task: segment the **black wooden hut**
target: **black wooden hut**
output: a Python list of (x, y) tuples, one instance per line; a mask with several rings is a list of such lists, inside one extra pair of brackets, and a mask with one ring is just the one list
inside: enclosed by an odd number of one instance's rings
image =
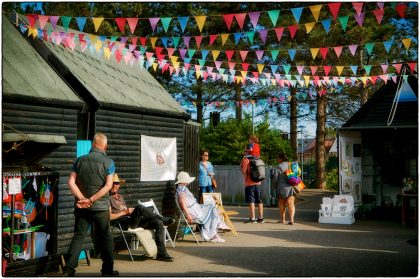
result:
[[(402, 82), (401, 91), (397, 83), (390, 81), (379, 89), (339, 130), (340, 186), (340, 194), (346, 194), (351, 193), (355, 199), (356, 206), (362, 207), (360, 211), (368, 211), (372, 214), (376, 212), (381, 217), (392, 218), (398, 220), (407, 217), (402, 215), (404, 199), (408, 194), (417, 200), (418, 170), (418, 78), (410, 73), (406, 82)], [(408, 179), (413, 180), (412, 189), (406, 183)], [(399, 100), (394, 97), (400, 90), (400, 96)], [(412, 208), (415, 203), (411, 202)], [(413, 212), (418, 210), (414, 208)]]
[[(73, 162), (76, 158), (76, 144), (78, 140), (91, 140), (95, 132), (104, 132), (108, 137), (108, 155), (114, 159), (119, 176), (127, 182), (121, 190), (129, 204), (134, 205), (139, 199), (145, 200), (153, 197), (161, 212), (167, 215), (174, 215), (173, 193), (174, 189), (173, 181), (157, 182), (140, 182), (141, 135), (177, 138), (177, 171), (186, 170), (195, 175), (198, 159), (198, 136), (200, 126), (188, 123), (189, 115), (151, 75), (137, 64), (125, 64), (123, 59), (119, 64), (112, 58), (108, 60), (89, 50), (70, 50), (43, 40), (27, 38), (27, 34), (22, 35), (14, 25), (3, 17), (2, 33), (3, 49), (3, 72), (2, 93), (3, 127), (10, 127), (20, 133), (63, 135), (68, 143), (60, 147), (42, 160), (42, 164), (59, 172), (58, 196), (57, 247), (57, 255), (62, 255), (66, 253), (73, 234), (73, 197), (67, 185), (68, 176)], [(28, 271), (35, 275), (41, 273)]]

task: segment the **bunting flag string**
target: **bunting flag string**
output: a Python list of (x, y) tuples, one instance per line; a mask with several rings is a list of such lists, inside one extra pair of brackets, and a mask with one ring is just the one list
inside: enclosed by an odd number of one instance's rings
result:
[[(248, 70), (249, 64), (243, 64), (244, 71), (241, 71), (241, 76), (235, 76), (236, 71), (235, 69), (236, 63), (229, 62), (229, 70), (220, 67), (222, 62), (215, 65), (219, 73), (213, 73), (213, 67), (206, 67), (208, 71), (203, 71), (205, 60), (199, 60), (199, 65), (194, 65), (190, 70), (192, 53), (191, 51), (187, 62), (185, 59), (182, 68), (185, 75), (195, 72), (197, 78), (203, 77), (205, 80), (210, 76), (216, 80), (221, 79), (226, 82), (244, 83), (248, 80), (256, 84), (288, 86), (295, 86), (299, 85), (303, 87), (314, 86), (335, 85), (339, 82), (343, 84), (354, 84), (361, 81), (365, 86), (369, 83), (375, 83), (379, 80), (386, 82), (396, 76), (391, 73), (376, 76), (358, 77), (354, 76), (346, 77), (341, 76), (344, 66), (335, 66), (338, 76), (328, 76), (333, 66), (323, 66), (325, 76), (317, 75), (318, 66), (310, 66), (312, 77), (303, 72), (305, 67), (297, 66), (298, 75), (289, 75), (291, 67), (289, 64), (282, 65), (285, 75), (276, 74), (277, 67), (271, 67), (272, 73), (266, 72), (263, 74), (267, 77), (262, 77), (263, 71), (265, 65), (261, 64), (257, 64), (258, 73), (252, 72), (252, 77), (248, 77)], [(123, 57), (126, 64), (130, 63), (131, 67), (135, 61), (139, 61), (141, 68), (145, 60), (147, 68), (152, 67), (156, 72), (158, 65), (163, 72), (168, 70), (173, 73), (179, 73), (180, 63), (175, 63), (170, 66), (170, 61), (164, 59), (165, 55), (161, 54), (163, 48), (156, 48), (156, 53), (146, 52), (146, 60), (140, 52), (134, 55), (134, 49), (126, 49), (124, 43), (117, 47), (112, 47), (114, 51), (117, 64)], [(73, 34), (70, 36), (64, 32), (51, 32), (50, 41), (63, 43), (65, 47), (74, 48), (76, 36)], [(109, 49), (110, 45), (102, 45), (101, 41), (93, 36), (88, 36), (92, 40), (96, 40), (96, 50), (98, 53), (103, 50), (103, 54), (105, 58), (109, 59), (111, 51)], [(417, 70), (417, 62), (390, 63), (399, 75), (403, 64), (407, 64), (413, 72)], [(44, 31), (29, 27), (28, 36), (39, 37), (40, 34), (47, 35)], [(367, 75), (370, 75), (373, 65), (363, 65)], [(345, 67), (350, 67), (355, 76), (357, 71), (357, 66), (350, 65)], [(79, 35), (79, 39), (86, 43), (88, 38)], [(380, 66), (383, 71), (389, 68), (382, 63)], [(155, 54), (158, 58), (158, 62), (155, 61)], [(41, 38), (48, 40), (46, 35)], [(241, 53), (245, 56), (248, 53)]]
[[(279, 52), (285, 59), (284, 55), (288, 55), (292, 61), (297, 52), (306, 53), (307, 49), (267, 49), (263, 50), (246, 51), (246, 56), (242, 50), (212, 50), (213, 63), (218, 58), (220, 53), (224, 53), (229, 62), (234, 56), (241, 57), (243, 64), (247, 57), (252, 57), (248, 53), (255, 53), (255, 57), (259, 60), (263, 60), (263, 56), (268, 55), (274, 63), (277, 59)], [(333, 49), (336, 56), (340, 58), (344, 47), (348, 48), (352, 56), (355, 56), (356, 52), (359, 47), (364, 46), (368, 54), (371, 55), (375, 45), (382, 45), (388, 54), (394, 41), (390, 40), (391, 41), (379, 42), (370, 42), (358, 45), (338, 46), (331, 46), (319, 48), (309, 48), (313, 59), (316, 59), (319, 52), (324, 61), (326, 60), (329, 49)], [(184, 61), (186, 52), (189, 54), (189, 58), (193, 58), (193, 57), (197, 50), (195, 49), (189, 48), (191, 37), (183, 37), (184, 44), (188, 49), (178, 48), (167, 48), (167, 42), (168, 38), (164, 37), (165, 41), (161, 41), (167, 51), (168, 57), (172, 56), (175, 51), (178, 51), (180, 56)], [(137, 48), (137, 40), (140, 39), (140, 43), (144, 48), (139, 47), (143, 52), (147, 51), (146, 38), (142, 37), (122, 37), (119, 42), (126, 41), (130, 38), (132, 45), (123, 45)], [(411, 45), (411, 38), (403, 38), (401, 41), (404, 47), (408, 50)], [(160, 48), (161, 47), (156, 46), (157, 37), (151, 37), (150, 42), (152, 49)], [(205, 60), (209, 51), (206, 48), (201, 50), (202, 59)], [(195, 40), (200, 44), (202, 38), (199, 36), (195, 36)], [(107, 37), (99, 37), (103, 45), (107, 39)], [(179, 38), (172, 37), (172, 40), (178, 45)], [(115, 42), (117, 38), (115, 37), (109, 40)], [(95, 39), (90, 43), (95, 43), (96, 39)], [(206, 60), (206, 62), (211, 62), (211, 60)], [(45, 29), (41, 32), (47, 32)], [(235, 53), (239, 53), (239, 55), (235, 55)]]
[[(262, 28), (266, 32), (274, 30), (280, 42), (281, 37), (277, 32), (277, 28), (288, 28), (293, 39), (297, 30), (305, 28), (307, 35), (311, 32), (318, 21), (322, 7), (327, 6), (334, 20), (338, 19), (345, 33), (350, 15), (338, 17), (339, 10), (342, 3), (327, 3), (329, 4), (314, 5), (306, 7), (300, 7), (289, 9), (295, 19), (296, 24), (288, 26), (276, 27), (277, 23), (280, 16), (280, 12), (285, 10), (256, 11), (245, 13), (208, 16), (188, 16), (168, 17), (140, 18), (105, 18), (89, 17), (93, 24), (96, 33), (104, 20), (114, 21), (122, 34), (125, 34), (125, 27), (127, 22), (131, 34), (134, 34), (139, 20), (148, 20), (153, 33), (157, 29), (159, 22), (165, 32), (168, 33), (170, 25), (174, 26), (178, 23), (183, 33), (185, 31), (188, 21), (193, 17), (200, 34), (208, 17), (222, 17), (227, 27), (230, 32), (234, 18), (242, 32), (247, 16), (254, 29), (253, 33), (246, 33), (248, 36), (253, 38), (253, 34), (260, 31)], [(49, 19), (54, 30), (58, 20), (61, 19), (62, 26), (67, 29), (73, 17), (68, 16), (53, 16), (33, 14), (28, 14), (27, 16), (30, 26), (34, 28), (37, 21), (41, 30)], [(378, 2), (379, 9), (362, 12), (364, 2), (353, 2), (352, 4), (356, 13), (353, 16), (358, 25), (362, 27), (366, 13), (372, 13), (375, 17), (378, 23), (381, 24), (383, 18), (385, 6)], [(274, 28), (263, 26), (257, 30), (257, 26), (262, 13), (267, 13)], [(302, 12), (304, 8), (309, 8), (312, 16), (316, 20), (300, 24)], [(395, 10), (401, 18), (404, 18), (407, 7), (407, 3), (401, 3), (390, 7)], [(327, 18), (320, 21), (325, 32), (329, 33), (332, 23), (331, 18)], [(83, 32), (87, 17), (75, 17), (79, 31)], [(206, 37), (210, 36), (210, 46), (214, 41), (214, 34), (209, 35), (202, 35)], [(261, 40), (265, 45), (265, 40), (266, 36), (262, 35)], [(236, 45), (238, 42), (237, 35), (234, 35)], [(229, 37), (229, 32), (224, 37)], [(173, 20), (177, 22), (172, 24)], [(251, 44), (254, 42), (250, 39)]]

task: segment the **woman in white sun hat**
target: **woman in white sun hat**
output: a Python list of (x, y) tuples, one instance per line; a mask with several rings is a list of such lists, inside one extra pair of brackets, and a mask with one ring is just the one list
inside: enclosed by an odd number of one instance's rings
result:
[(205, 241), (218, 242), (226, 242), (217, 233), (218, 229), (225, 230), (231, 230), (220, 218), (217, 209), (214, 204), (199, 204), (194, 197), (187, 187), (188, 184), (195, 180), (195, 177), (190, 177), (187, 172), (180, 172), (177, 177), (177, 182), (174, 184), (178, 184), (176, 192), (176, 198), (185, 214), (188, 222), (192, 223), (194, 220), (198, 220), (202, 225), (200, 232), (201, 236)]

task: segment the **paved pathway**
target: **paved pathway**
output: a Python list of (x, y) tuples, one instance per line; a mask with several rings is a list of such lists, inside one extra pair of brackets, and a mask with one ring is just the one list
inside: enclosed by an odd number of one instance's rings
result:
[[(194, 243), (190, 235), (186, 241), (176, 243), (176, 248), (168, 248), (168, 252), (175, 257), (175, 261), (171, 263), (155, 261), (140, 255), (135, 256), (135, 261), (131, 262), (127, 254), (121, 253), (116, 256), (115, 268), (120, 271), (121, 276), (152, 277), (184, 277), (188, 276), (201, 277), (341, 277), (416, 277), (418, 273), (418, 249), (417, 245), (418, 229), (408, 228), (394, 222), (374, 221), (358, 221), (352, 225), (322, 224), (317, 223), (319, 206), (323, 197), (333, 195), (329, 192), (307, 189), (301, 193), (302, 200), (297, 205), (297, 211), (294, 226), (278, 223), (278, 208), (265, 208), (266, 224), (248, 224), (242, 223), (247, 217), (247, 207), (225, 207), (241, 213), (232, 219), (240, 237), (236, 237), (229, 233), (224, 234), (225, 243)], [(76, 276), (100, 276), (101, 259), (92, 259), (91, 267), (82, 261), (77, 270)], [(415, 245), (409, 243), (415, 239)]]

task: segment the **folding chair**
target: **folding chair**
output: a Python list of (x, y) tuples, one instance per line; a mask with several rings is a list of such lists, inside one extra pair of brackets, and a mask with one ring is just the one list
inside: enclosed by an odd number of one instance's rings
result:
[[(160, 216), (162, 216), (159, 212), (152, 198), (148, 201), (144, 202), (138, 201), (138, 204), (140, 204), (146, 207), (147, 208), (152, 208), (152, 211), (156, 214)], [(167, 229), (168, 226), (164, 226), (164, 232), (165, 246), (168, 241), (174, 249), (175, 247), (175, 243), (173, 242), (171, 237)]]
[[(193, 236), (195, 240), (198, 244), (200, 243), (196, 236), (196, 233), (195, 233), (193, 228), (186, 218), (182, 209), (179, 204), (177, 197), (175, 197), (175, 201), (178, 211), (180, 215), (178, 221), (177, 227), (173, 242), (175, 243), (177, 239), (178, 232), (181, 232), (182, 236), (181, 240), (183, 240), (185, 235), (185, 231), (188, 230), (190, 231)], [(199, 229), (201, 224), (198, 222), (194, 222), (198, 227)]]
[(217, 208), (219, 213), (225, 222), (231, 229), (231, 231), (234, 236), (238, 236), (238, 234), (232, 222), (231, 221), (229, 216), (236, 215), (240, 214), (239, 213), (238, 211), (226, 211), (223, 206), (222, 201), (221, 193), (217, 193), (216, 192), (212, 193), (203, 193), (202, 195), (202, 199), (204, 204), (215, 204)]
[[(111, 220), (111, 226), (115, 227), (120, 233), (124, 241), (124, 243), (128, 251), (131, 261), (134, 261), (132, 254), (132, 250), (138, 250), (138, 242), (140, 242), (147, 253), (151, 257), (156, 257), (157, 253), (157, 248), (156, 244), (154, 240), (154, 231), (150, 230), (146, 230), (142, 228), (130, 229), (124, 230), (121, 225), (121, 221), (127, 219), (132, 218), (129, 216), (124, 216), (117, 219)], [(130, 247), (124, 234), (132, 235), (131, 236), (137, 238), (134, 242), (135, 244)]]

